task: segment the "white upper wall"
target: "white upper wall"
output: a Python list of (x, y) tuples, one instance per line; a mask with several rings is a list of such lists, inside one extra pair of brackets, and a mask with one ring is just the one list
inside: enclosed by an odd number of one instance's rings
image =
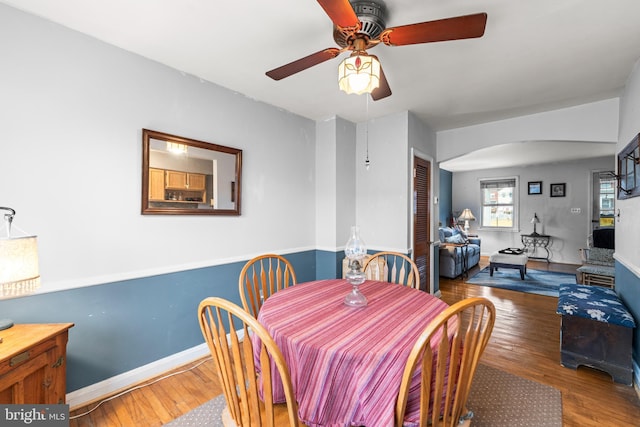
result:
[[(315, 122), (251, 99), (28, 14), (0, 4), (0, 55), (2, 59), (0, 116), (2, 120), (2, 154), (0, 158), (0, 205), (16, 209), (15, 226), (38, 235), (43, 291), (95, 284), (245, 259), (264, 252), (284, 253), (315, 248)], [(238, 217), (141, 215), (141, 128), (146, 128), (243, 149), (242, 215)]]
[[(616, 208), (619, 209), (620, 215), (616, 220), (616, 258), (640, 277), (640, 246), (637, 241), (640, 234), (640, 224), (637, 218), (640, 211), (640, 196), (627, 199), (616, 201)], [(620, 152), (640, 131), (640, 59), (636, 64), (627, 82), (620, 104), (620, 137), (615, 152)]]
[(355, 224), (356, 200), (355, 156), (356, 146), (356, 125), (338, 117), (333, 118), (317, 123), (316, 172), (316, 237), (317, 249), (333, 251), (344, 247), (349, 236), (350, 226)]
[(316, 124), (316, 148), (315, 152), (316, 174), (316, 226), (315, 231), (317, 244), (319, 248), (328, 249), (336, 246), (334, 229), (336, 228), (336, 190), (337, 186), (336, 181), (336, 165), (335, 161), (337, 153), (336, 130), (336, 120), (333, 118)]
[[(358, 124), (356, 159), (355, 163), (357, 196), (356, 220), (361, 229), (361, 236), (368, 248), (380, 250), (392, 250), (406, 253), (408, 249), (407, 236), (409, 207), (407, 174), (409, 166), (408, 161), (408, 112), (402, 112)], [(367, 145), (367, 138), (370, 163), (369, 171), (365, 167)]]
[(482, 148), (514, 142), (531, 141), (567, 141), (608, 142), (615, 143), (618, 139), (618, 124), (619, 102), (618, 98), (607, 100), (551, 111), (483, 124), (438, 132), (437, 137), (438, 161), (442, 162)]

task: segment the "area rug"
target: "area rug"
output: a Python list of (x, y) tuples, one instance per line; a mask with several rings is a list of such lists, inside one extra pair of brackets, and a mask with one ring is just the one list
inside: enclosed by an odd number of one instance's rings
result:
[(224, 394), (218, 396), (165, 425), (169, 427), (223, 427), (221, 415), (226, 405)]
[(576, 283), (576, 278), (575, 274), (564, 273), (527, 269), (524, 280), (521, 280), (519, 269), (501, 268), (494, 273), (492, 278), (489, 273), (489, 267), (486, 267), (474, 276), (466, 281), (467, 283), (536, 294), (548, 296), (553, 296), (558, 297), (559, 293), (558, 290), (560, 284), (569, 283)]
[[(560, 391), (552, 387), (522, 378), (488, 366), (480, 364), (476, 372), (468, 401), (468, 407), (474, 414), (472, 421), (472, 427), (562, 427), (562, 407)], [(225, 405), (224, 395), (221, 395), (165, 425), (171, 427), (222, 427), (221, 412)]]
[(562, 427), (562, 404), (560, 391), (550, 386), (522, 378), (479, 363), (474, 379), (468, 400), (468, 407), (474, 414), (471, 427)]

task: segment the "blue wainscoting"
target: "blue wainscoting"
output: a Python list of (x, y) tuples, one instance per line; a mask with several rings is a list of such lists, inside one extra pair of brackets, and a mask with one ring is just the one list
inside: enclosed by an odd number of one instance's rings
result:
[[(67, 389), (68, 393), (140, 367), (204, 343), (199, 327), (197, 316), (197, 307), (200, 301), (209, 296), (221, 296), (241, 305), (238, 289), (238, 276), (246, 261), (216, 266), (48, 293), (0, 301), (0, 318), (10, 318), (16, 323), (75, 323), (74, 327), (70, 329), (67, 358)], [(337, 264), (336, 260), (342, 253), (322, 253), (312, 250), (284, 255), (292, 263), (299, 282), (338, 276), (329, 274)]]
[[(616, 260), (615, 267), (615, 288), (620, 297), (624, 302), (636, 321), (636, 324), (640, 324), (640, 277), (620, 263)], [(633, 350), (634, 372), (634, 382), (640, 385), (640, 327), (636, 327), (633, 333)]]
[(344, 251), (335, 252), (316, 250), (316, 256), (317, 280), (328, 279), (342, 277), (342, 261), (344, 257)]

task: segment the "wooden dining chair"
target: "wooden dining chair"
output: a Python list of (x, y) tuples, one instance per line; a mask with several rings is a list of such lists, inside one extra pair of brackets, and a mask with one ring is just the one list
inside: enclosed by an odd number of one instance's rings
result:
[(241, 271), (239, 278), (239, 291), (244, 309), (257, 318), (259, 310), (266, 299), (274, 293), (285, 288), (296, 284), (296, 276), (293, 268), (287, 259), (279, 255), (273, 254), (266, 254), (254, 258), (248, 261)]
[[(246, 427), (261, 426), (278, 427), (285, 426), (296, 427), (300, 425), (297, 413), (297, 406), (287, 364), (274, 341), (266, 329), (250, 314), (234, 303), (219, 297), (208, 297), (201, 302), (198, 309), (200, 326), (216, 367), (224, 392), (226, 403), (222, 416), (224, 426), (239, 426)], [(274, 404), (271, 376), (280, 374), (287, 404)], [(260, 338), (261, 343), (259, 348), (260, 376), (257, 375), (254, 354), (254, 345), (250, 337), (253, 333)], [(276, 370), (272, 371), (270, 360), (275, 364)]]
[[(489, 340), (495, 321), (495, 308), (492, 302), (485, 298), (466, 298), (451, 306), (437, 316), (423, 331), (413, 347), (405, 366), (396, 406), (396, 426), (401, 427), (404, 421), (419, 422), (418, 426), (448, 427), (461, 426), (470, 426), (473, 414), (467, 409), (466, 404), (478, 362)], [(410, 389), (413, 393), (409, 400)], [(415, 373), (420, 367), (420, 374)]]
[[(382, 281), (386, 281), (403, 285), (417, 289), (420, 289), (420, 278), (418, 268), (411, 258), (403, 254), (396, 252), (386, 251), (373, 254), (364, 264), (364, 271), (368, 272), (368, 276)], [(386, 271), (372, 271), (378, 269), (383, 269), (382, 266), (386, 266)], [(379, 260), (385, 261), (380, 264)]]

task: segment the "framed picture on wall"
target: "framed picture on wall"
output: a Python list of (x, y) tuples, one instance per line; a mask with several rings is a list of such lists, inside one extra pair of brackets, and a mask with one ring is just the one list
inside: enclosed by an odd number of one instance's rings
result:
[(565, 197), (566, 193), (566, 184), (564, 183), (556, 183), (550, 185), (550, 196), (553, 197)]
[(534, 181), (532, 182), (528, 182), (528, 194), (531, 195), (538, 195), (542, 194), (542, 181)]

